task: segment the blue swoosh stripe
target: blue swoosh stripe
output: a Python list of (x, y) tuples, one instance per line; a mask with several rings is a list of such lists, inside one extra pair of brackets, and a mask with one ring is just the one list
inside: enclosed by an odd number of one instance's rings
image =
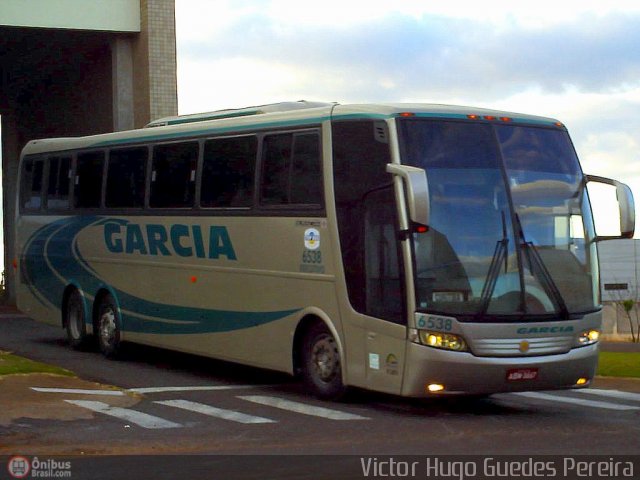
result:
[[(126, 220), (90, 216), (61, 219), (43, 227), (34, 234), (28, 242), (24, 256), (25, 268), (28, 280), (38, 295), (52, 306), (58, 310), (66, 286), (73, 280), (80, 284), (85, 292), (95, 293), (107, 284), (86, 261), (79, 251), (76, 240), (79, 233), (86, 228), (101, 225), (110, 221), (127, 224)], [(122, 308), (122, 331), (161, 334), (187, 334), (225, 332), (254, 327), (278, 320), (297, 312), (299, 308), (278, 311), (260, 312), (245, 312), (188, 307), (152, 302), (129, 294), (121, 290), (111, 288)]]

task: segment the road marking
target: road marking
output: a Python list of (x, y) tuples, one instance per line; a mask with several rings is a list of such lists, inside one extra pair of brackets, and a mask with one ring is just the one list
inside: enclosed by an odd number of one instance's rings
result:
[(168, 400), (166, 401), (155, 401), (154, 403), (170, 406), (226, 420), (247, 424), (272, 423), (277, 423), (277, 421), (267, 418), (249, 415), (235, 411), (223, 409), (200, 403), (184, 400)]
[(640, 393), (636, 393), (623, 391), (613, 390), (599, 389), (589, 388), (585, 389), (575, 390), (576, 393), (589, 394), (609, 397), (622, 399), (627, 400), (636, 401), (636, 402), (640, 401)]
[(590, 407), (612, 410), (640, 410), (640, 407), (636, 407), (606, 402), (587, 400), (583, 399), (549, 394), (537, 392), (514, 392), (507, 394), (528, 398), (552, 401), (557, 402), (573, 404)]
[(245, 389), (257, 387), (259, 385), (216, 385), (214, 386), (205, 386), (161, 387), (147, 387), (127, 389), (127, 392), (144, 394), (147, 393), (182, 392), (199, 391), (213, 391), (222, 390)]
[(144, 428), (153, 429), (175, 428), (183, 426), (181, 424), (172, 422), (165, 419), (134, 410), (118, 407), (113, 407), (105, 403), (96, 401), (72, 400), (64, 400), (69, 403), (100, 413), (133, 423)]
[(79, 394), (90, 395), (98, 395), (119, 396), (123, 396), (125, 392), (118, 390), (108, 390), (86, 389), (75, 389), (57, 388), (35, 387), (31, 387), (31, 389), (38, 392), (49, 393)]
[(298, 402), (267, 396), (254, 395), (250, 396), (239, 396), (238, 398), (251, 402), (256, 403), (294, 412), (312, 416), (321, 417), (333, 420), (368, 420), (369, 418), (358, 415), (322, 407), (318, 407)]

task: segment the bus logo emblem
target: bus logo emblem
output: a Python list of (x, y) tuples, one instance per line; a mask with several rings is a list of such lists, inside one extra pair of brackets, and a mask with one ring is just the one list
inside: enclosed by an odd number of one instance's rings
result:
[(529, 351), (530, 347), (530, 345), (528, 341), (524, 340), (522, 341), (521, 341), (519, 345), (519, 349), (521, 353), (526, 353)]
[(314, 228), (310, 228), (305, 230), (304, 237), (304, 244), (306, 249), (313, 250), (317, 250), (320, 246), (320, 234), (318, 230)]

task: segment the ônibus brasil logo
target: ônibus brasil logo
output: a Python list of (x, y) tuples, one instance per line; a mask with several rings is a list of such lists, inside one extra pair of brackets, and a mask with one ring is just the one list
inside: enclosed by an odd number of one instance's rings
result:
[(14, 456), (9, 460), (8, 465), (8, 472), (12, 477), (21, 479), (27, 476), (31, 469), (30, 463), (28, 459), (24, 457), (20, 456)]

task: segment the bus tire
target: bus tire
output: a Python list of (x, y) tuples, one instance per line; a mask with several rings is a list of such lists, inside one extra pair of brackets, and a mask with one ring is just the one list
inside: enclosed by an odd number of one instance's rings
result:
[(338, 400), (345, 395), (346, 389), (342, 379), (341, 359), (337, 343), (328, 328), (323, 323), (317, 322), (312, 325), (305, 334), (302, 346), (302, 378), (309, 391), (319, 398), (326, 400)]
[(64, 324), (66, 331), (68, 343), (73, 349), (81, 349), (87, 346), (89, 337), (87, 333), (85, 322), (85, 315), (82, 298), (80, 293), (77, 289), (73, 289), (66, 300), (64, 311)]
[(110, 294), (106, 294), (100, 300), (97, 311), (96, 327), (99, 349), (105, 357), (113, 359), (117, 358), (120, 352), (121, 342), (120, 318), (118, 309), (114, 299)]

